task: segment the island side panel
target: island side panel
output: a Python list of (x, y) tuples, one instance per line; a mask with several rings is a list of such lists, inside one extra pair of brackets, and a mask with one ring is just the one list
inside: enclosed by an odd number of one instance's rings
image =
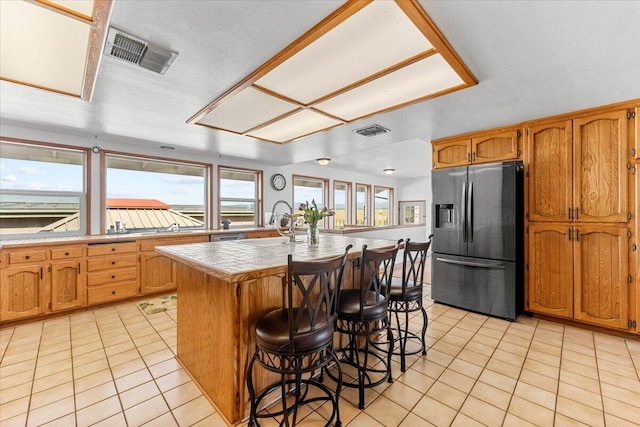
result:
[[(240, 409), (240, 419), (249, 415), (249, 394), (246, 385), (248, 365), (255, 352), (255, 327), (258, 320), (269, 312), (283, 307), (285, 283), (283, 273), (254, 280), (247, 280), (240, 283), (240, 342), (238, 367), (241, 395), (240, 402), (243, 402)], [(272, 383), (280, 380), (279, 375), (269, 372), (256, 362), (253, 369), (254, 388), (258, 391), (262, 390)]]
[(215, 278), (182, 263), (178, 261), (176, 270), (178, 295), (177, 350), (178, 358), (213, 402), (223, 417), (231, 424), (240, 420), (235, 398), (238, 389), (237, 376), (233, 368), (237, 345), (238, 327), (238, 306), (236, 297), (235, 284)]

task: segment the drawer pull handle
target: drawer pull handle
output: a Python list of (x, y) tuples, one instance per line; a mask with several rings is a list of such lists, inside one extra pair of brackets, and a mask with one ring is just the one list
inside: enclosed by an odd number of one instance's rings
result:
[(65, 252), (65, 256), (69, 256), (69, 252)]
[(30, 257), (31, 256), (27, 255), (26, 254), (25, 259), (30, 259)]
[(116, 263), (116, 261), (112, 261), (112, 265), (115, 265)]
[(111, 292), (113, 296), (114, 295), (116, 294), (116, 291), (113, 291)]
[(111, 279), (115, 279), (115, 275), (110, 276), (113, 278)]

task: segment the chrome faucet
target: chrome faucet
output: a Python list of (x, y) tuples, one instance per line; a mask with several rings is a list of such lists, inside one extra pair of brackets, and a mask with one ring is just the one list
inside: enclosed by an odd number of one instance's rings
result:
[(275, 208), (280, 204), (284, 204), (288, 207), (290, 211), (289, 222), (289, 229), (290, 233), (289, 237), (289, 241), (293, 243), (295, 242), (295, 231), (293, 215), (293, 208), (291, 204), (284, 200), (279, 200), (274, 203), (271, 212), (271, 216), (268, 223), (269, 225), (273, 225), (275, 220)]
[(165, 231), (176, 232), (174, 231), (180, 232), (180, 226), (179, 224), (174, 222), (174, 223), (167, 227)]

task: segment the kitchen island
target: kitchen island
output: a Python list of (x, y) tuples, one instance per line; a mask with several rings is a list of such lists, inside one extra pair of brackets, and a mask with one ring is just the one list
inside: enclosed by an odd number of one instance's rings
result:
[[(288, 254), (292, 254), (294, 260), (310, 260), (342, 254), (347, 245), (352, 245), (343, 279), (343, 286), (353, 286), (353, 260), (357, 259), (364, 244), (371, 248), (387, 247), (396, 244), (395, 240), (363, 238), (337, 235), (321, 235), (320, 247), (310, 248), (304, 242), (290, 243), (281, 238), (252, 239), (157, 247), (158, 252), (177, 261), (176, 277), (178, 298), (177, 329), (177, 357), (230, 425), (238, 424), (248, 413), (248, 392), (246, 388), (246, 368), (253, 355), (255, 343), (255, 323), (267, 312), (282, 307)], [(257, 368), (254, 372), (254, 383), (259, 390), (275, 380), (274, 375)]]

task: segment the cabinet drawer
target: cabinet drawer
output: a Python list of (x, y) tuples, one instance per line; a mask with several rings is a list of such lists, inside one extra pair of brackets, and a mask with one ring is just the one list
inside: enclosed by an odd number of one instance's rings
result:
[(134, 296), (137, 295), (137, 282), (127, 282), (113, 285), (101, 286), (88, 289), (88, 304), (96, 304), (113, 301)]
[(53, 249), (51, 251), (51, 259), (53, 260), (82, 257), (83, 253), (83, 249), (82, 245), (77, 247), (73, 247)]
[(140, 251), (144, 252), (149, 251), (153, 251), (156, 246), (162, 246), (177, 245), (195, 243), (208, 242), (208, 236), (198, 236), (196, 237), (179, 237), (170, 239), (156, 240), (142, 241), (140, 244)]
[(87, 279), (88, 286), (92, 286), (124, 281), (137, 280), (137, 267), (127, 267), (129, 268), (114, 269), (97, 272), (88, 273), (88, 281)]
[(109, 270), (119, 268), (137, 266), (137, 254), (129, 254), (116, 257), (101, 257), (97, 258), (89, 259), (87, 269), (88, 271), (92, 271)]
[(279, 236), (278, 232), (274, 229), (272, 230), (263, 230), (247, 232), (246, 235), (247, 239), (260, 238), (264, 238), (277, 237)]
[(124, 242), (122, 243), (103, 244), (91, 245), (88, 246), (88, 256), (94, 256), (111, 254), (115, 254), (136, 252), (136, 242)]
[(30, 262), (38, 262), (46, 260), (46, 250), (29, 250), (27, 251), (21, 251), (11, 252), (9, 255), (9, 264), (16, 264)]

